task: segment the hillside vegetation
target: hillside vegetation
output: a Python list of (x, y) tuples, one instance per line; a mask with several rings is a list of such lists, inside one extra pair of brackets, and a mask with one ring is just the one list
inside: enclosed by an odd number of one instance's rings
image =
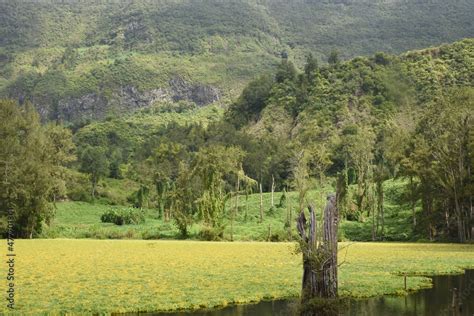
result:
[[(472, 180), (474, 141), (472, 127), (473, 104), (474, 40), (468, 39), (452, 44), (394, 55), (383, 53), (342, 61), (337, 54), (332, 54), (328, 65), (319, 65), (315, 57), (308, 56), (302, 71), (298, 71), (290, 60), (283, 58), (273, 73), (264, 74), (249, 82), (239, 97), (224, 111), (217, 106), (198, 107), (190, 101), (159, 102), (130, 114), (108, 117), (103, 121), (72, 125), (72, 131), (64, 126), (52, 124), (41, 125), (30, 105), (19, 107), (12, 101), (2, 101), (3, 138), (1, 155), (5, 170), (5, 205), (13, 205), (21, 211), (22, 224), (17, 227), (20, 236), (119, 238), (194, 238), (211, 240), (236, 239), (291, 240), (294, 216), (311, 203), (324, 200), (325, 193), (336, 190), (341, 194), (339, 204), (343, 230), (340, 237), (355, 240), (457, 240), (463, 242), (471, 239), (474, 220), (469, 210), (473, 185)], [(116, 211), (92, 206), (96, 224), (83, 227), (81, 218), (62, 222), (62, 212), (58, 212), (58, 221), (54, 220), (55, 211), (47, 202), (66, 200), (97, 202), (136, 208)], [(292, 206), (278, 208), (279, 201), (259, 207), (259, 191), (291, 192)], [(135, 227), (115, 227), (97, 222), (103, 216), (115, 224), (128, 223), (131, 217)], [(66, 209), (79, 214), (79, 209), (87, 213), (87, 206), (71, 204)], [(35, 198), (39, 183), (27, 179), (45, 179), (40, 198)], [(148, 223), (141, 222), (140, 209), (147, 209)], [(316, 189), (320, 194), (316, 200), (308, 193)], [(21, 134), (14, 132), (19, 128), (26, 131)], [(32, 211), (31, 203), (39, 206)], [(19, 183), (13, 188), (6, 184)]]
[[(130, 191), (139, 189), (137, 184), (126, 180), (119, 180), (107, 179), (100, 184), (98, 190), (101, 199), (95, 203), (69, 201), (56, 203), (55, 218), (39, 237), (44, 238), (135, 239), (182, 239), (178, 227), (171, 221), (167, 221), (160, 217), (156, 209), (146, 209), (136, 212), (144, 214), (144, 221), (138, 224), (127, 224), (117, 225), (101, 222), (101, 217), (104, 213), (131, 209), (127, 204)], [(226, 208), (227, 216), (223, 235), (219, 239), (227, 241), (265, 241), (276, 242), (297, 240), (297, 233), (296, 226), (292, 224), (297, 216), (298, 192), (275, 192), (274, 197), (274, 206), (271, 205), (271, 193), (263, 193), (262, 199), (263, 215), (263, 221), (260, 223), (260, 194), (252, 194), (247, 197), (241, 197), (242, 203), (233, 219), (231, 215), (234, 201), (228, 201)], [(386, 196), (385, 203), (385, 225), (384, 240), (393, 241), (425, 241), (427, 237), (411, 228), (411, 210), (408, 205), (399, 204), (403, 194), (403, 183), (399, 181), (387, 181), (385, 185)], [(372, 218), (365, 218), (361, 222), (342, 219), (340, 224), (339, 241), (371, 241)], [(317, 207), (317, 218), (320, 219), (326, 196), (334, 188), (328, 187), (317, 190), (311, 190), (308, 194), (308, 200)], [(215, 239), (217, 236), (201, 234), (206, 227), (200, 223), (195, 223), (190, 227), (188, 239), (199, 240)], [(111, 200), (115, 204), (110, 206)], [(420, 212), (420, 205), (416, 208)]]
[[(0, 306), (0, 313), (99, 314), (185, 312), (267, 300), (292, 299), (296, 302), (270, 302), (256, 308), (255, 314), (282, 312), (287, 314), (388, 313), (419, 312), (419, 302), (444, 297), (425, 308), (427, 313), (436, 310), (469, 310), (463, 285), (470, 275), (447, 281), (437, 289), (409, 299), (385, 298), (356, 302), (365, 297), (405, 294), (432, 286), (429, 275), (458, 274), (474, 267), (474, 2), (470, 0), (443, 1), (439, 0), (105, 0), (0, 0), (0, 235), (7, 241), (9, 262), (0, 266), (0, 274), (8, 275), (7, 303)], [(221, 312), (238, 313), (247, 310), (243, 305)]]
[[(33, 2), (15, 1), (2, 1), (0, 8), (0, 95), (33, 101), (43, 118), (85, 122), (86, 118), (100, 119), (153, 104), (158, 99), (185, 99), (195, 102), (204, 99), (195, 95), (195, 86), (208, 90), (214, 88), (219, 92), (204, 98), (206, 104), (216, 101), (226, 102), (239, 95), (242, 88), (250, 79), (276, 65), (283, 52), (295, 61), (297, 66), (303, 66), (305, 56), (311, 51), (320, 61), (325, 61), (333, 49), (339, 50), (343, 58), (372, 54), (378, 51), (396, 53), (473, 36), (473, 24), (470, 14), (474, 9), (471, 1), (390, 1), (373, 3), (369, 1), (184, 1), (135, 1), (131, 2), (43, 1)], [(186, 82), (185, 86), (173, 84), (177, 80)], [(132, 86), (137, 91), (129, 93)], [(92, 113), (85, 117), (84, 111)]]

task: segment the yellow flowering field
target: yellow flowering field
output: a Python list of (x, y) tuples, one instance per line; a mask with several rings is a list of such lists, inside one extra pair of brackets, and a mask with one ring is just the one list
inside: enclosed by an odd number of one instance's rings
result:
[[(53, 240), (19, 240), (15, 242), (15, 303), (17, 312), (22, 314), (55, 313), (93, 313), (128, 312), (207, 308), (237, 303), (255, 302), (264, 299), (295, 297), (299, 295), (302, 269), (300, 255), (294, 254), (295, 243), (219, 242), (116, 240), (77, 240), (57, 239)], [(344, 296), (364, 297), (378, 295), (403, 293), (403, 278), (400, 273), (409, 272), (408, 289), (413, 290), (430, 285), (430, 279), (415, 274), (462, 273), (463, 268), (474, 268), (474, 245), (385, 243), (354, 243), (340, 251), (340, 261), (345, 263), (340, 267), (340, 294)], [(7, 288), (5, 276), (8, 266), (4, 261), (0, 268), (5, 290)], [(1, 304), (0, 313), (8, 312), (6, 303)]]

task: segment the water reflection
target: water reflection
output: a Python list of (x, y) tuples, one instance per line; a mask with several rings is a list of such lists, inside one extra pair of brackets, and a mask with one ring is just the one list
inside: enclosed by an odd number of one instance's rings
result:
[[(434, 288), (423, 290), (404, 297), (392, 297), (388, 296), (357, 301), (352, 301), (349, 309), (345, 315), (363, 315), (410, 316), (414, 315), (427, 316), (441, 315), (470, 316), (474, 315), (474, 270), (468, 270), (464, 275), (452, 276), (439, 276), (433, 277)], [(456, 306), (453, 308), (453, 300)]]
[[(450, 276), (439, 276), (433, 277), (434, 288), (422, 290), (410, 295), (402, 297), (398, 296), (387, 296), (374, 298), (363, 300), (352, 300), (347, 308), (341, 315), (352, 316), (358, 315), (371, 316), (416, 316), (474, 316), (474, 270), (468, 270), (464, 275)], [(252, 305), (238, 305), (216, 310), (206, 311), (168, 313), (148, 313), (139, 315), (174, 316), (289, 316), (295, 315), (297, 306), (297, 300), (275, 300), (277, 301), (263, 302)], [(453, 308), (453, 291), (458, 294), (454, 298), (454, 302), (457, 306)]]
[(248, 316), (252, 315), (257, 316), (281, 316), (294, 315), (297, 307), (297, 301), (279, 300), (274, 301), (260, 302), (261, 303), (250, 305), (238, 305), (216, 310), (204, 311), (200, 311), (189, 313), (190, 312), (172, 313), (166, 313), (152, 314), (158, 316), (227, 316)]

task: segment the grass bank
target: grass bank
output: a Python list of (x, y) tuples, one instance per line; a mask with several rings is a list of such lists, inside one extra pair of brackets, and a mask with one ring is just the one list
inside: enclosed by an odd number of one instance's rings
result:
[[(74, 202), (61, 202), (57, 204), (56, 215), (50, 227), (45, 227), (41, 238), (81, 238), (104, 239), (176, 239), (180, 238), (178, 230), (173, 221), (165, 222), (158, 217), (158, 211), (154, 209), (145, 210), (145, 222), (139, 225), (125, 225), (119, 226), (108, 223), (102, 223), (100, 218), (107, 210), (123, 208), (125, 206), (116, 206), (98, 203)], [(230, 206), (234, 204), (234, 200), (230, 200), (225, 220), (226, 226), (223, 239), (230, 240), (232, 235), (234, 241), (289, 241), (291, 236), (297, 235), (295, 221), (297, 215), (298, 199), (297, 192), (286, 192), (284, 203), (280, 203), (283, 192), (274, 192), (274, 207), (271, 206), (271, 193), (263, 193), (263, 222), (260, 222), (260, 194), (252, 194), (247, 197), (239, 196), (239, 207), (232, 225), (230, 220), (231, 212)], [(412, 227), (412, 211), (409, 205), (402, 204), (400, 196), (404, 193), (404, 182), (398, 181), (385, 181), (384, 188), (386, 192), (385, 200), (385, 228), (384, 239), (391, 241), (415, 241), (420, 238), (414, 234)], [(372, 220), (371, 216), (366, 217), (359, 221), (349, 221), (343, 220), (340, 225), (340, 240), (367, 241), (372, 240)], [(127, 192), (134, 183), (121, 180), (108, 180), (102, 184), (109, 196), (128, 196)], [(332, 191), (331, 186), (310, 191), (307, 199), (315, 205), (317, 211), (321, 212), (324, 206), (327, 193)], [(197, 218), (196, 223), (189, 228), (189, 239), (199, 239), (199, 233), (201, 229), (201, 224)]]
[[(178, 229), (172, 220), (167, 222), (160, 218), (156, 209), (145, 209), (145, 222), (138, 225), (116, 225), (108, 223), (102, 223), (100, 218), (107, 210), (124, 208), (126, 206), (116, 206), (98, 203), (76, 202), (57, 202), (56, 216), (49, 227), (45, 227), (41, 238), (81, 238), (104, 239), (179, 239), (180, 237)], [(274, 208), (271, 207), (271, 193), (263, 193), (263, 222), (260, 222), (260, 194), (251, 194), (246, 201), (245, 195), (240, 197), (240, 206), (232, 226), (230, 219), (232, 210), (227, 210), (225, 221), (226, 225), (223, 240), (230, 240), (233, 234), (233, 240), (244, 241), (283, 241), (288, 240), (290, 234), (296, 234), (296, 227), (295, 223), (297, 202), (297, 192), (286, 193), (287, 201), (284, 206), (279, 207), (282, 192), (275, 192), (274, 197)], [(310, 200), (314, 202), (320, 212), (323, 208), (326, 194), (330, 189), (325, 190), (315, 190), (310, 192)], [(198, 239), (202, 224), (196, 218), (196, 223), (189, 227), (189, 239)], [(291, 209), (291, 227), (286, 226)], [(233, 204), (233, 200), (227, 204)]]
[[(247, 303), (267, 299), (294, 297), (299, 295), (302, 269), (300, 255), (294, 254), (295, 245), (291, 243), (219, 242), (115, 240), (79, 240), (58, 239), (54, 240), (16, 240), (16, 307), (18, 313), (95, 313), (157, 311), (185, 309), (209, 308), (236, 303)], [(430, 286), (430, 279), (421, 275), (462, 273), (464, 268), (474, 268), (474, 245), (394, 243), (354, 243), (340, 252), (340, 260), (345, 262), (340, 268), (340, 296), (365, 297), (387, 294), (404, 294), (402, 272), (409, 272), (408, 289), (412, 291)], [(7, 313), (6, 306), (1, 304), (0, 313)], [(2, 264), (0, 274), (5, 275), (6, 265)]]

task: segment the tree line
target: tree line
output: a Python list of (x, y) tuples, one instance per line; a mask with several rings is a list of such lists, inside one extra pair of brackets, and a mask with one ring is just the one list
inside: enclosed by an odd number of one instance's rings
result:
[[(409, 206), (412, 211), (411, 224), (414, 232), (431, 240), (455, 240), (462, 242), (472, 240), (474, 221), (472, 201), (473, 183), (472, 173), (474, 144), (472, 127), (473, 101), (472, 79), (466, 73), (466, 54), (473, 49), (468, 41), (454, 45), (398, 56), (379, 53), (374, 56), (342, 62), (335, 51), (331, 54), (327, 64), (320, 66), (318, 60), (309, 54), (303, 71), (298, 70), (285, 55), (276, 71), (258, 77), (247, 85), (238, 99), (231, 104), (221, 120), (204, 125), (171, 123), (147, 132), (134, 130), (126, 123), (117, 118), (98, 125), (88, 125), (73, 132), (57, 124), (42, 125), (30, 105), (19, 106), (11, 101), (2, 101), (2, 149), (1, 158), (3, 194), (2, 199), (2, 213), (11, 208), (17, 210), (19, 234), (23, 237), (35, 236), (55, 213), (49, 204), (60, 198), (89, 199), (97, 197), (97, 184), (105, 177), (134, 180), (139, 186), (128, 198), (135, 207), (155, 208), (159, 217), (175, 223), (184, 237), (188, 234), (190, 225), (198, 221), (204, 224), (201, 234), (212, 240), (222, 235), (224, 226), (239, 210), (239, 197), (247, 197), (251, 192), (300, 191), (299, 212), (305, 207), (305, 192), (312, 187), (340, 183), (338, 206), (343, 219), (358, 221), (372, 218), (372, 240), (383, 240), (385, 231), (384, 182), (392, 178), (404, 182), (404, 192), (399, 203)], [(75, 191), (85, 180), (89, 182), (87, 192), (77, 195)]]

